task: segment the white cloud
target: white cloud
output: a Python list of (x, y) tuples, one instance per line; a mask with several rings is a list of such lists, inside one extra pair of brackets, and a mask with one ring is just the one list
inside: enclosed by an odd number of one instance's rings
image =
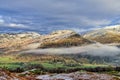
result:
[(4, 20), (2, 19), (0, 19), (0, 24), (4, 23)]
[(78, 33), (82, 33), (93, 30), (97, 30), (101, 28), (91, 28), (87, 29), (75, 28), (71, 28), (69, 29), (73, 30)]
[(30, 27), (22, 24), (20, 24), (11, 23), (7, 25), (10, 27), (17, 28), (28, 28)]
[[(14, 22), (8, 21), (9, 19), (11, 17), (4, 17), (6, 18), (5, 20), (3, 16), (0, 16), (0, 26), (4, 27), (8, 27), (19, 28), (31, 28), (29, 26), (22, 24), (12, 23)], [(12, 19), (13, 18), (10, 19), (11, 21)], [(7, 18), (7, 22), (6, 20)]]
[(100, 8), (109, 13), (109, 12), (118, 14), (120, 11), (120, 0), (92, 0), (92, 2), (93, 2), (100, 7), (99, 10)]
[(0, 24), (3, 24), (5, 22), (2, 16), (0, 16)]
[[(53, 28), (50, 26), (63, 26), (66, 28), (71, 28), (72, 25), (72, 28), (80, 28), (82, 32), (85, 29), (89, 29), (91, 26), (91, 30), (92, 29), (105, 25), (105, 26), (111, 24), (114, 19), (114, 18), (119, 17), (120, 9), (120, 0), (7, 0), (5, 1), (1, 1), (0, 4), (0, 8), (7, 10), (8, 10), (9, 11), (7, 13), (12, 14), (16, 14), (14, 15), (21, 16), (21, 14), (24, 18), (20, 18), (21, 21), (25, 20), (27, 16), (28, 17), (31, 18), (30, 21), (36, 30), (39, 29), (46, 27), (45, 30), (49, 28), (47, 27), (51, 27), (51, 31)], [(10, 23), (9, 26), (12, 27), (18, 27), (22, 26), (22, 28), (25, 28), (29, 26), (27, 26), (20, 23), (22, 22), (18, 22), (19, 24), (14, 23)], [(13, 13), (9, 12), (10, 11), (18, 11), (18, 13)], [(52, 19), (47, 19), (50, 18)], [(28, 27), (31, 28), (33, 27)], [(60, 28), (62, 27), (57, 27)], [(2, 22), (1, 20), (0, 22)], [(25, 17), (24, 16), (25, 14)], [(62, 23), (64, 24), (61, 24)]]
[(25, 51), (20, 52), (22, 53), (26, 53), (27, 54), (31, 53), (38, 54), (83, 54), (81, 53), (86, 54), (87, 54), (95, 56), (116, 56), (120, 53), (120, 49), (114, 46), (110, 46), (97, 43), (95, 44), (94, 44), (83, 46), (76, 47), (64, 48), (54, 48), (40, 49), (36, 49)]
[(98, 27), (102, 25), (107, 25), (111, 23), (111, 21), (109, 20), (103, 19), (99, 20), (101, 19), (91, 19), (87, 18), (83, 18), (82, 17), (81, 22), (86, 25), (91, 26), (97, 27), (98, 25)]

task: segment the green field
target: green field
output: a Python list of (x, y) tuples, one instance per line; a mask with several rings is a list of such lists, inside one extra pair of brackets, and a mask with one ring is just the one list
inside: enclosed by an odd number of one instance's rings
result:
[(21, 61), (19, 60), (15, 60), (13, 57), (9, 56), (5, 56), (7, 57), (4, 56), (2, 57), (0, 57), (0, 68), (9, 69), (7, 70), (13, 71), (19, 69), (17, 68), (24, 69), (21, 71), (24, 71), (36, 68), (36, 67), (40, 68), (39, 67), (41, 68), (42, 66), (42, 68), (51, 70), (52, 69), (60, 69), (58, 68), (63, 69), (68, 69), (83, 68), (89, 68), (102, 67), (106, 67), (106, 65), (99, 65), (87, 64), (71, 63), (67, 62), (69, 63), (58, 62), (44, 61), (28, 61), (30, 62), (26, 61), (27, 62), (23, 61), (23, 63), (21, 59)]
[(26, 55), (22, 56), (19, 56), (19, 59), (17, 55), (17, 57), (12, 55), (6, 55), (8, 56), (4, 55), (3, 57), (3, 54), (0, 58), (0, 68), (5, 69), (6, 71), (6, 69), (12, 72), (19, 72), (17, 73), (27, 71), (34, 69), (36, 69), (36, 71), (32, 73), (36, 74), (34, 73), (39, 74), (43, 74), (47, 72), (54, 73), (70, 72), (76, 71), (87, 70), (92, 69), (96, 69), (97, 67), (104, 68), (110, 67), (108, 65), (104, 64), (95, 64), (87, 63), (89, 62), (85, 59), (81, 59), (80, 61), (73, 60), (75, 59), (69, 57), (53, 56), (54, 55), (50, 56), (38, 56), (34, 55), (36, 56), (29, 55), (25, 56)]

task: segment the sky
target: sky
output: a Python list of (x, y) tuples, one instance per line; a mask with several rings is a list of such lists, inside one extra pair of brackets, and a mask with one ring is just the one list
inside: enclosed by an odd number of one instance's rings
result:
[(51, 32), (56, 30), (60, 30), (67, 29), (73, 30), (80, 33), (99, 28), (106, 26), (112, 25), (116, 25), (120, 24), (120, 0), (0, 0), (0, 32), (12, 32), (31, 31), (36, 31), (42, 34)]

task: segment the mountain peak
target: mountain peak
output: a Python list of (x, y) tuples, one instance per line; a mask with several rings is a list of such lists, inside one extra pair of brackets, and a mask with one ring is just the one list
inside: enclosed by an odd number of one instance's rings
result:
[(116, 25), (112, 26), (107, 26), (107, 27), (96, 30), (90, 32), (85, 34), (84, 37), (85, 38), (99, 42), (104, 43), (120, 43), (120, 25)]
[(70, 30), (57, 30), (59, 31), (55, 31), (49, 34), (49, 36), (52, 36), (50, 37), (54, 36), (55, 38), (55, 36), (61, 38), (69, 37), (74, 36), (81, 36), (79, 34), (74, 31)]

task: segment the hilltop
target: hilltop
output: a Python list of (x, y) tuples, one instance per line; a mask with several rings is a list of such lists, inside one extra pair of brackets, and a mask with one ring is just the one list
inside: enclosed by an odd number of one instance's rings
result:
[(10, 52), (24, 50), (34, 49), (43, 48), (49, 48), (53, 47), (55, 48), (62, 47), (66, 47), (79, 46), (92, 43), (92, 42), (82, 37), (82, 36), (75, 32), (70, 30), (58, 30), (60, 31), (56, 31), (46, 35), (41, 35), (37, 33), (33, 32), (19, 33), (9, 34), (11, 33), (7, 34), (9, 33), (4, 34), (0, 34), (0, 48), (1, 52), (5, 52), (4, 51), (8, 53)]
[(85, 34), (83, 37), (90, 40), (98, 42), (105, 44), (118, 43), (120, 43), (120, 25), (117, 25), (113, 26), (108, 26), (104, 28), (99, 29), (97, 30), (91, 31)]

